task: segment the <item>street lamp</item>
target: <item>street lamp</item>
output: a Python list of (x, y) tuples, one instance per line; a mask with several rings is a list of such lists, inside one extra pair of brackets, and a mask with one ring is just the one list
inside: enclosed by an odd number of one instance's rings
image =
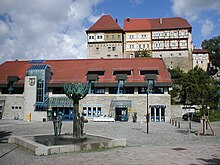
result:
[(147, 127), (146, 128), (146, 132), (148, 135), (149, 131), (149, 115), (148, 108), (149, 110), (148, 105), (149, 107), (148, 102), (148, 95), (149, 91), (148, 88), (149, 90), (148, 86), (148, 82), (147, 84), (147, 108), (146, 112), (147, 110), (146, 114), (147, 112), (146, 119)]

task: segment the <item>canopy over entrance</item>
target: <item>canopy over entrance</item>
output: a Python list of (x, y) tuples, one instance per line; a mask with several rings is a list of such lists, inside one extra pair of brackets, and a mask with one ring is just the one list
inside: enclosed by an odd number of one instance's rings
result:
[(110, 104), (110, 108), (112, 109), (116, 107), (122, 107), (120, 108), (127, 107), (131, 107), (131, 100), (112, 100)]

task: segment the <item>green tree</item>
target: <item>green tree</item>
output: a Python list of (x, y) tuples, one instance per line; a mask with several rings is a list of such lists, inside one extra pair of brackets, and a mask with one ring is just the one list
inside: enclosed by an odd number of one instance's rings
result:
[(179, 67), (172, 69), (168, 69), (169, 72), (171, 76), (172, 82), (173, 83), (172, 90), (170, 92), (171, 98), (171, 102), (172, 104), (176, 104), (180, 102), (179, 98), (181, 97), (179, 97), (180, 91), (180, 86), (182, 79), (184, 75), (185, 74), (183, 70), (180, 69), (180, 67)]
[(196, 66), (195, 68), (190, 70), (187, 74), (184, 74), (181, 81), (180, 82), (181, 89), (180, 90), (180, 99), (182, 104), (200, 105), (200, 111), (201, 109), (203, 114), (204, 113), (208, 106), (212, 109), (216, 109), (217, 107), (217, 98), (218, 100), (217, 91), (217, 81), (215, 80), (206, 73), (203, 69)]
[(201, 45), (201, 46), (203, 49), (207, 49), (208, 50), (210, 54), (210, 58), (211, 62), (213, 65), (213, 66), (220, 67), (220, 36), (216, 36), (218, 37), (213, 37), (213, 38), (208, 40), (204, 40)]
[(136, 59), (138, 57), (144, 57), (148, 58), (152, 57), (152, 52), (149, 50), (143, 49), (145, 50), (140, 51), (136, 51), (135, 54)]

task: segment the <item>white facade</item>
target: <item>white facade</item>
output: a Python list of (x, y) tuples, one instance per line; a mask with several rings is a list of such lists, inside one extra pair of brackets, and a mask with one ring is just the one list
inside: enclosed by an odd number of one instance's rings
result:
[(209, 58), (209, 53), (207, 52), (203, 52), (197, 53), (193, 52), (192, 54), (193, 62), (193, 68), (196, 66), (198, 66), (204, 70), (207, 71), (208, 65), (210, 61)]

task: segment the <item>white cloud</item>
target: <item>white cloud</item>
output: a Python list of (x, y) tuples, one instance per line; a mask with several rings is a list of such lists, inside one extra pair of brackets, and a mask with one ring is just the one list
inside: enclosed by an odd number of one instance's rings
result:
[(4, 21), (0, 20), (0, 40), (3, 36), (4, 37), (9, 33), (9, 29), (7, 25)]
[(37, 59), (41, 58), (48, 59), (77, 58), (86, 58), (87, 54), (86, 43), (86, 35), (85, 31), (87, 27), (84, 26), (85, 22), (96, 16), (93, 13), (93, 7), (98, 4), (101, 0), (36, 0), (16, 0), (16, 4), (13, 0), (9, 0), (5, 1), (1, 1), (0, 10), (0, 16), (2, 16), (6, 13), (9, 18), (0, 20), (0, 64), (6, 60), (25, 59)]
[(172, 0), (172, 10), (174, 14), (174, 15), (186, 17), (189, 20), (195, 21), (196, 20), (199, 18), (201, 13), (205, 11), (213, 10), (217, 12), (220, 12), (220, 1), (218, 0)]
[(92, 23), (94, 23), (103, 15), (104, 15), (104, 13), (100, 15), (94, 16), (89, 17), (89, 21)]
[(202, 25), (201, 30), (201, 32), (203, 37), (206, 37), (211, 34), (214, 28), (214, 26), (213, 22), (209, 20), (205, 20)]

